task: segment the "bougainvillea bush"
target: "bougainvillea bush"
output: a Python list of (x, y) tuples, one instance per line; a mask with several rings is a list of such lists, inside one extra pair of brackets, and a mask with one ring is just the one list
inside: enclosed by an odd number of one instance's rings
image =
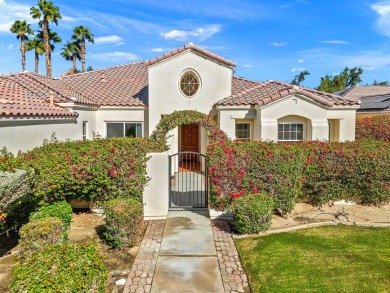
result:
[(357, 200), (363, 203), (379, 205), (390, 201), (390, 144), (384, 141), (368, 140), (355, 141), (357, 142), (339, 143), (311, 142), (296, 144), (278, 144), (270, 142), (220, 142), (209, 144), (208, 151), (211, 206), (219, 210), (229, 210), (235, 199), (247, 194), (261, 192), (273, 197), (276, 207), (284, 214), (289, 212), (293, 207), (297, 197), (316, 205), (320, 205), (330, 200), (343, 199)]
[(105, 200), (118, 197), (141, 197), (144, 187), (147, 182), (146, 171), (147, 154), (149, 150), (149, 144), (147, 140), (135, 138), (114, 138), (102, 140), (69, 142), (50, 143), (18, 156), (23, 168), (27, 170), (34, 169), (34, 174), (32, 178), (34, 185), (34, 195), (49, 202), (67, 199), (81, 198), (87, 200)]
[(376, 115), (376, 116), (364, 118), (365, 119), (360, 119), (356, 121), (356, 140), (367, 138), (381, 140), (390, 141), (390, 115)]

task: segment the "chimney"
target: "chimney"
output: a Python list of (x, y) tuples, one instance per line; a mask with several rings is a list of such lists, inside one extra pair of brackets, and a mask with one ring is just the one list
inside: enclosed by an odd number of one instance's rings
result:
[(101, 75), (101, 80), (100, 81), (101, 83), (105, 83), (106, 82), (105, 75), (103, 72)]
[(52, 91), (50, 93), (50, 105), (49, 103), (50, 107), (54, 107), (54, 95)]

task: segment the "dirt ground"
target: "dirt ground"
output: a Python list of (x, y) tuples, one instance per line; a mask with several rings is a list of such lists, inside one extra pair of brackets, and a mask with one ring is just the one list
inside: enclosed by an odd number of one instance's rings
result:
[(324, 205), (321, 209), (304, 203), (297, 203), (292, 212), (286, 219), (278, 215), (274, 215), (271, 224), (270, 230), (275, 230), (297, 226), (305, 224), (312, 223), (336, 220), (360, 223), (364, 222), (377, 223), (390, 223), (390, 205), (385, 205), (381, 207), (369, 206), (335, 203), (334, 206)]

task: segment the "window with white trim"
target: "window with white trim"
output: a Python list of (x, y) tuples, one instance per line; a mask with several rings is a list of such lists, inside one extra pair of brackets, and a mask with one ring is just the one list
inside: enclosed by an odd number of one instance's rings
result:
[(106, 131), (107, 135), (106, 136), (107, 138), (114, 137), (142, 137), (142, 123), (128, 122), (106, 122)]
[(236, 122), (235, 127), (235, 135), (237, 140), (250, 140), (251, 138), (251, 123), (245, 122)]
[(278, 126), (278, 141), (303, 141), (304, 139), (304, 127), (302, 123), (279, 123)]

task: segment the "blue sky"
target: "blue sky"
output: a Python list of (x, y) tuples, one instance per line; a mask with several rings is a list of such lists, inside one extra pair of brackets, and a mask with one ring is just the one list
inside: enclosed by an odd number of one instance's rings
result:
[[(366, 0), (306, 0), (264, 1), (220, 0), (208, 1), (138, 0), (82, 1), (58, 0), (53, 2), (58, 6), (63, 17), (58, 26), (52, 23), (51, 28), (59, 33), (64, 43), (70, 39), (73, 28), (78, 25), (88, 26), (95, 36), (95, 44), (87, 44), (87, 57), (86, 65), (96, 69), (149, 59), (191, 42), (233, 61), (237, 62), (237, 75), (260, 81), (275, 80), (289, 82), (301, 71), (307, 69), (311, 74), (302, 85), (313, 88), (319, 85), (321, 76), (337, 74), (345, 68), (358, 66), (364, 69), (362, 84), (370, 84), (374, 81), (390, 81), (390, 1)], [(29, 13), (30, 7), (36, 5), (37, 1), (23, 0), (0, 0), (0, 74), (21, 71), (19, 41), (8, 31), (15, 19), (25, 19), (32, 24), (33, 29), (39, 29), (35, 20), (31, 19)], [(53, 76), (57, 77), (72, 66), (71, 62), (64, 60), (60, 55), (63, 44), (57, 44), (53, 56)], [(34, 71), (34, 52), (27, 52), (27, 71)], [(44, 55), (40, 62), (40, 73), (45, 74)]]

